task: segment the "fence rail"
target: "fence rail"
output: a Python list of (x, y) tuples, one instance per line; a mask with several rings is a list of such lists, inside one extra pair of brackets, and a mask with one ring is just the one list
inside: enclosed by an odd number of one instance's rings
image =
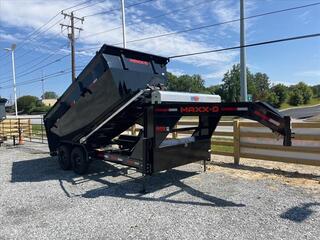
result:
[(8, 139), (14, 139), (14, 140), (18, 139), (24, 141), (37, 142), (46, 143), (47, 142), (45, 129), (43, 123), (43, 119), (41, 118), (17, 118), (19, 119), (13, 118), (8, 118), (0, 123), (0, 136), (4, 137)]
[[(213, 138), (213, 149), (212, 153), (220, 155), (230, 156), (234, 156), (234, 162), (238, 164), (241, 157), (246, 158), (282, 162), (301, 164), (320, 166), (320, 123), (316, 122), (293, 122), (292, 125), (293, 134), (292, 147), (282, 146), (283, 138), (278, 136), (262, 125), (256, 122), (234, 120), (232, 124), (232, 137), (230, 137), (230, 132), (223, 136), (229, 136), (228, 141), (214, 140)], [(221, 150), (214, 150), (222, 146), (225, 149), (229, 149), (229, 151)]]
[[(283, 138), (278, 136), (259, 123), (251, 121), (246, 121), (234, 120), (232, 121), (220, 121), (217, 129), (212, 136), (212, 154), (227, 156), (233, 156), (235, 164), (239, 164), (241, 158), (248, 158), (272, 161), (294, 163), (320, 166), (320, 122), (292, 122), (292, 130), (295, 134), (290, 147), (282, 146)], [(29, 141), (45, 143), (47, 142), (45, 130), (42, 118), (22, 119), (7, 119), (0, 123), (0, 135), (9, 138), (18, 138), (21, 133), (25, 141)], [(176, 128), (190, 126), (188, 127), (198, 126), (198, 120), (185, 120), (179, 122)], [(181, 131), (172, 133), (169, 137), (174, 138), (180, 138), (192, 133), (192, 131)], [(140, 130), (139, 126), (135, 125), (129, 129), (129, 133), (136, 134)]]

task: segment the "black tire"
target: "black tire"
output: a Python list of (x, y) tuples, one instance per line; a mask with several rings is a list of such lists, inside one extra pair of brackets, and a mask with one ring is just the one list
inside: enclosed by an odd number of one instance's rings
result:
[(70, 151), (70, 147), (66, 145), (63, 145), (58, 148), (58, 162), (61, 169), (66, 170), (70, 170), (72, 166), (71, 164)]
[(71, 157), (72, 167), (74, 172), (81, 175), (86, 173), (88, 169), (89, 165), (88, 155), (87, 152), (84, 147), (79, 146), (75, 146), (72, 151), (71, 153)]

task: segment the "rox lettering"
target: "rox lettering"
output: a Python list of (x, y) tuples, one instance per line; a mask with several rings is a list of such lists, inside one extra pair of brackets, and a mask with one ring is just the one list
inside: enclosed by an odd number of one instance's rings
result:
[(213, 107), (207, 106), (200, 106), (198, 107), (180, 107), (180, 112), (183, 113), (212, 113), (219, 112), (220, 110), (219, 106), (211, 106)]

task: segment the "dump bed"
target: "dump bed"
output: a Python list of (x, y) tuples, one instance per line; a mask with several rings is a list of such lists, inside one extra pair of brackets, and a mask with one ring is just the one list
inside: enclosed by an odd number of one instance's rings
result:
[[(44, 121), (47, 133), (49, 146), (51, 152), (55, 151), (61, 141), (77, 142), (84, 136), (88, 134), (94, 127), (100, 124), (114, 112), (127, 102), (141, 90), (145, 89), (149, 86), (155, 86), (165, 84), (166, 65), (169, 61), (167, 58), (126, 49), (118, 48), (113, 46), (103, 45), (90, 62), (69, 87), (52, 108), (44, 117)], [(126, 120), (128, 125), (133, 124), (136, 119), (132, 118)], [(114, 132), (113, 135), (122, 133), (120, 132)], [(110, 135), (110, 139), (114, 137)]]

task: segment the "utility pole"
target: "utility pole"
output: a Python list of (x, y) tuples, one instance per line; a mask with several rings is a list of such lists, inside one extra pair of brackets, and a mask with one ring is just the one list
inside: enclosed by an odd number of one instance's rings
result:
[(245, 47), (243, 47), (245, 44), (245, 24), (244, 20), (245, 12), (244, 0), (240, 0), (240, 47), (241, 45), (240, 52), (240, 91), (241, 101), (247, 102), (247, 82), (246, 63), (246, 51)]
[(41, 80), (42, 88), (42, 97), (41, 97), (43, 101), (44, 97), (44, 78), (43, 69), (42, 71), (42, 76)]
[[(64, 13), (62, 10), (61, 14), (64, 15), (64, 18), (69, 17), (70, 19), (70, 25), (63, 24), (59, 24), (61, 25), (61, 29), (64, 27), (68, 28), (68, 37), (70, 41), (71, 49), (71, 61), (72, 77), (72, 81), (75, 81), (76, 77), (75, 68), (75, 35), (74, 31), (76, 28), (79, 32), (83, 30), (82, 28), (76, 27), (74, 25), (74, 19), (80, 20), (83, 25), (84, 18), (75, 17), (73, 12), (69, 13), (71, 14)], [(69, 34), (69, 29), (71, 29), (70, 32)]]
[(123, 48), (126, 48), (126, 30), (125, 15), (125, 5), (124, 0), (121, 0), (121, 4), (122, 16), (122, 25), (123, 41)]
[(17, 101), (16, 84), (15, 63), (14, 52), (16, 48), (16, 44), (12, 44), (11, 48), (5, 48), (6, 51), (11, 51), (12, 59), (12, 69), (13, 83), (14, 97), (15, 111), (15, 115), (17, 119), (18, 117)]

